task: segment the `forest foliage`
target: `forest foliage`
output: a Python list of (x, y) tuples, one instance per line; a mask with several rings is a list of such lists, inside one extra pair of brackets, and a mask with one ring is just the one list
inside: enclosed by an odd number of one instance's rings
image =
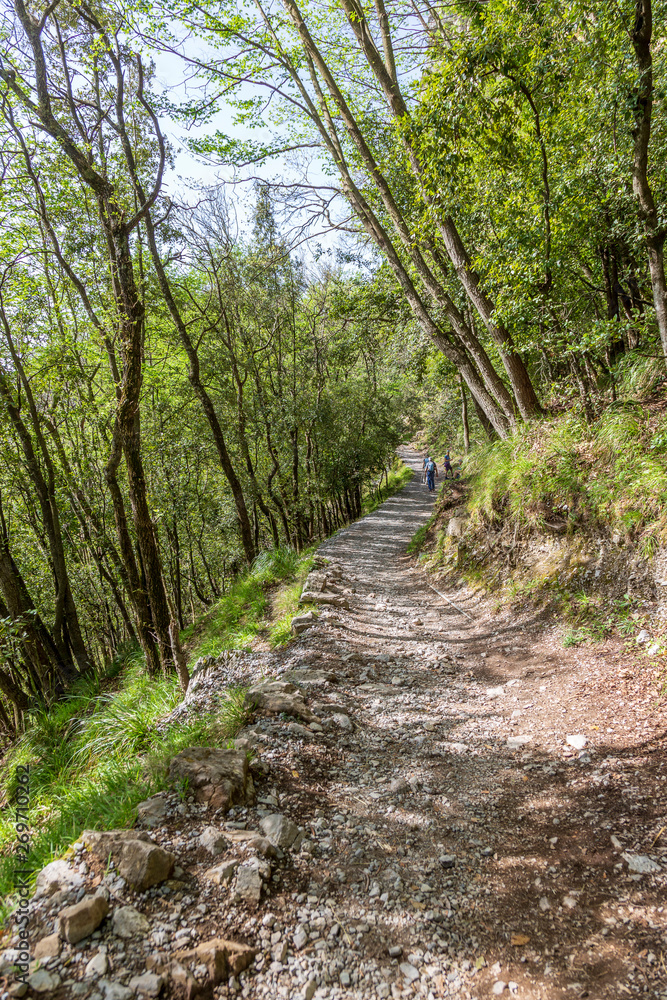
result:
[[(301, 552), (362, 512), (364, 497), (388, 471), (395, 447), (422, 420), (435, 438), (459, 435), (463, 450), (495, 440), (496, 456), (531, 438), (543, 420), (558, 416), (550, 461), (593, 434), (609, 449), (631, 426), (604, 415), (619, 393), (619, 374), (655, 361), (654, 402), (663, 396), (667, 347), (665, 42), (666, 0), (447, 0), (439, 6), (346, 0), (329, 3), (128, 0), (109, 3), (3, 0), (0, 59), (0, 730), (14, 736), (28, 717), (87, 677), (100, 675), (127, 649), (139, 649), (149, 677), (178, 675), (181, 691), (188, 684), (188, 637), (195, 623), (220, 603), (235, 578), (267, 550)], [(252, 219), (237, 225), (235, 196), (224, 184), (180, 191), (174, 177), (177, 152), (166, 136), (170, 123), (194, 130), (187, 140), (193, 153), (232, 169), (252, 190)], [(634, 475), (637, 498), (663, 495), (661, 457), (648, 476)], [(323, 228), (334, 235), (319, 261), (298, 248)], [(159, 84), (164, 60), (188, 77), (188, 88)]]

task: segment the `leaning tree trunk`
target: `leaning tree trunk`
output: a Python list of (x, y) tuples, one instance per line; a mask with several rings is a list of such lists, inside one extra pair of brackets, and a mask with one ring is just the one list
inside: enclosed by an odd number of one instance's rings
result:
[[(530, 419), (542, 411), (527, 370), (513, 343), (510, 333), (494, 315), (495, 307), (471, 265), (470, 258), (453, 219), (448, 216), (443, 217), (436, 209), (434, 219), (455, 272), (470, 302), (474, 306), (497, 346), (512, 387), (519, 410), (524, 419)], [(429, 193), (424, 169), (415, 149), (410, 129), (410, 114), (396, 77), (391, 73), (377, 48), (363, 10), (354, 0), (340, 0), (358, 44), (385, 96), (389, 109), (399, 125), (398, 131), (425, 202), (428, 206), (435, 207), (434, 200)], [(309, 44), (314, 59), (318, 56), (310, 39), (301, 14), (295, 0), (282, 0), (297, 27), (304, 46)], [(333, 95), (343, 110), (342, 96), (336, 87)], [(376, 171), (371, 175), (377, 185), (380, 174)]]
[[(482, 376), (469, 357), (478, 349), (475, 341), (463, 342), (451, 301), (445, 302), (443, 289), (436, 290), (413, 238), (406, 226), (387, 183), (367, 144), (362, 131), (338, 87), (331, 71), (314, 41), (294, 0), (282, 1), (299, 34), (317, 104), (313, 100), (294, 66), (287, 59), (285, 64), (339, 172), (343, 192), (365, 230), (386, 257), (420, 325), (449, 359), (462, 373), (471, 392), (500, 436), (507, 437), (514, 421), (511, 403), (505, 397), (506, 391), (496, 375), (495, 385), (503, 398), (498, 400), (493, 386), (485, 384), (487, 367), (484, 363)], [(347, 131), (376, 185), (402, 246), (432, 295), (436, 293), (453, 327), (457, 342), (452, 343), (427, 310), (420, 294), (384, 227), (353, 179), (337, 131), (337, 127), (318, 79), (318, 71), (322, 77)], [(265, 24), (270, 32), (274, 31), (271, 21), (263, 14)], [(363, 13), (355, 8), (354, 17), (363, 20)]]

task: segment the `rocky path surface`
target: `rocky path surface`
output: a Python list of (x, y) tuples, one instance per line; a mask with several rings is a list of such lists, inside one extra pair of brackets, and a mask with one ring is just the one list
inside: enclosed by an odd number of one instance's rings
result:
[[(484, 997), (505, 994), (533, 1000), (667, 998), (665, 955), (667, 860), (664, 717), (655, 696), (655, 685), (617, 649), (564, 650), (556, 627), (528, 612), (510, 615), (462, 586), (440, 597), (405, 550), (412, 533), (431, 515), (432, 501), (416, 473), (411, 484), (373, 513), (322, 546), (319, 586), (332, 600), (294, 643), (272, 654), (238, 655), (201, 666), (181, 713), (206, 711), (231, 682), (253, 683), (257, 716), (236, 741), (236, 773), (198, 780), (202, 760), (176, 761), (173, 776), (178, 791), (149, 802), (139, 814), (157, 848), (176, 857), (172, 877), (142, 890), (119, 863), (102, 866), (80, 845), (72, 872), (89, 880), (74, 898), (107, 888), (113, 912), (77, 945), (66, 943), (44, 966), (53, 996), (122, 1000), (138, 995), (241, 997), (268, 1000)], [(54, 897), (42, 882), (43, 899), (33, 903), (33, 923), (42, 934), (50, 932), (69, 890), (59, 882)], [(248, 785), (244, 752), (251, 747), (255, 756)], [(247, 946), (244, 958), (230, 952), (229, 939)], [(419, 456), (408, 451), (403, 456), (417, 471)]]

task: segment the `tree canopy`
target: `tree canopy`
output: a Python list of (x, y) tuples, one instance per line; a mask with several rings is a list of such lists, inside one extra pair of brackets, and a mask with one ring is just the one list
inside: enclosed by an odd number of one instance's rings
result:
[[(666, 171), (665, 2), (565, 0), (452, 0), (439, 6), (337, 0), (326, 6), (292, 0), (100, 4), (6, 0), (0, 43), (0, 430), (0, 724), (11, 731), (37, 700), (62, 694), (76, 677), (101, 669), (127, 642), (140, 645), (149, 672), (177, 670), (184, 689), (189, 681), (180, 633), (222, 594), (231, 577), (268, 547), (302, 549), (361, 513), (365, 491), (385, 470), (396, 446), (419, 418), (456, 420), (463, 405), (465, 434), (508, 438), (519, 425), (574, 403), (589, 420), (614, 398), (618, 366), (654, 359), (664, 372), (667, 350), (667, 289), (664, 264)], [(163, 132), (168, 121), (198, 128), (189, 148), (252, 181), (252, 219), (236, 224), (234, 194), (222, 184), (179, 192), (172, 175), (177, 154)], [(190, 84), (160, 93), (156, 65), (165, 53), (181, 64)], [(319, 261), (297, 248), (312, 229), (331, 231), (332, 255)], [(224, 134), (217, 126), (223, 112), (231, 123)]]

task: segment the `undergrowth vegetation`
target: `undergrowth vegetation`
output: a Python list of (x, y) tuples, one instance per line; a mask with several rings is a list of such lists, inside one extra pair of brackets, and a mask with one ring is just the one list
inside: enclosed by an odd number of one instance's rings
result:
[(471, 455), (467, 465), (471, 478), (470, 514), (478, 522), (495, 523), (513, 521), (521, 527), (543, 530), (555, 525), (568, 531), (619, 533), (640, 544), (643, 555), (649, 558), (667, 537), (667, 414), (651, 412), (636, 401), (628, 400), (612, 405), (592, 425), (571, 412), (551, 420), (522, 426), (510, 439), (490, 444)]
[(291, 548), (285, 547), (263, 552), (256, 558), (251, 569), (239, 576), (229, 589), (209, 610), (202, 620), (183, 634), (190, 658), (194, 660), (201, 656), (216, 655), (230, 649), (249, 649), (254, 639), (268, 628), (267, 616), (271, 613), (270, 591), (288, 579), (296, 592), (311, 567), (313, 547), (300, 554)]
[[(462, 575), (470, 584), (494, 594), (497, 610), (530, 604), (546, 609), (561, 621), (563, 645), (570, 647), (614, 637), (664, 664), (667, 641), (665, 622), (656, 618), (651, 593), (644, 587), (626, 586), (626, 578), (637, 561), (645, 566), (667, 542), (667, 407), (664, 372), (656, 359), (626, 356), (616, 365), (613, 399), (598, 398), (597, 413), (585, 415), (582, 407), (553, 407), (549, 417), (520, 426), (508, 439), (478, 444), (464, 462), (465, 475), (456, 496), (441, 492), (433, 518), (414, 535), (409, 548), (431, 572)], [(467, 514), (460, 538), (448, 535), (449, 518), (454, 514)], [(598, 554), (612, 553), (609, 564), (596, 571)], [(635, 643), (642, 630), (649, 637), (645, 643)]]
[[(245, 721), (244, 690), (228, 690), (213, 713), (169, 725), (162, 722), (180, 701), (180, 689), (176, 677), (149, 678), (139, 660), (123, 669), (115, 692), (91, 695), (87, 690), (75, 690), (71, 697), (35, 714), (31, 724), (5, 756), (0, 790), (5, 801), (13, 798), (17, 765), (29, 765), (31, 848), (28, 866), (35, 872), (74, 841), (85, 828), (111, 828), (131, 825), (138, 802), (165, 787), (166, 764), (173, 755), (191, 745), (222, 744), (236, 734)], [(12, 809), (5, 809), (0, 816), (0, 895), (6, 898), (12, 890), (15, 864), (12, 852), (15, 840)]]
[[(148, 677), (140, 650), (134, 648), (111, 667), (112, 680), (98, 676), (80, 681), (65, 699), (34, 711), (27, 729), (4, 755), (0, 793), (6, 803), (13, 798), (17, 765), (29, 765), (31, 846), (29, 867), (36, 872), (75, 840), (85, 828), (111, 828), (131, 825), (138, 802), (165, 787), (166, 766), (172, 756), (191, 745), (225, 745), (243, 726), (247, 717), (244, 689), (229, 689), (219, 695), (215, 712), (172, 723), (164, 722), (182, 698), (177, 676)], [(255, 637), (268, 626), (265, 616), (269, 607), (271, 591), (288, 579), (279, 601), (287, 616), (292, 611), (313, 558), (284, 547), (260, 554), (250, 570), (234, 583), (201, 624), (190, 650), (190, 661), (202, 655), (216, 655), (228, 649), (248, 648)], [(15, 866), (12, 852), (16, 835), (11, 808), (0, 813), (0, 895), (7, 897), (11, 891)], [(273, 646), (290, 637), (283, 620), (271, 625)]]

